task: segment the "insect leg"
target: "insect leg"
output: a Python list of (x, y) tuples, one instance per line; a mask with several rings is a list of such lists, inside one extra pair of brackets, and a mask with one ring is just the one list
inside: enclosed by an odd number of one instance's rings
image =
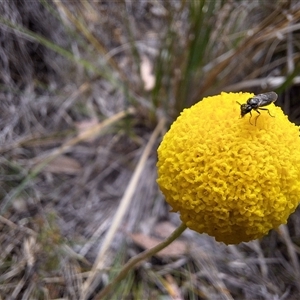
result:
[(250, 110), (250, 115), (249, 122), (252, 126), (253, 125), (250, 120), (251, 120), (252, 116), (252, 112)]
[(255, 119), (255, 125), (256, 127), (257, 120), (260, 115), (260, 113), (257, 109), (256, 111), (258, 114), (258, 115)]
[[(257, 108), (260, 110), (264, 110), (268, 111), (268, 113), (271, 117), (275, 117), (276, 116), (271, 115), (269, 111), (269, 109), (265, 108)], [(258, 112), (258, 111), (257, 110), (257, 112)]]

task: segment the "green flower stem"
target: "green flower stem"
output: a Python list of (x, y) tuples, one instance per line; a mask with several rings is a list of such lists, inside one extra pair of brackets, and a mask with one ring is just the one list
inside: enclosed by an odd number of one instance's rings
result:
[(134, 257), (131, 258), (124, 266), (119, 273), (112, 282), (107, 285), (102, 291), (98, 293), (94, 299), (98, 300), (101, 299), (107, 295), (116, 285), (118, 283), (125, 278), (128, 273), (128, 272), (132, 270), (134, 266), (140, 262), (149, 258), (163, 249), (169, 245), (183, 233), (186, 228), (187, 228), (185, 224), (181, 223), (181, 225), (167, 238), (165, 240), (154, 247), (139, 254)]

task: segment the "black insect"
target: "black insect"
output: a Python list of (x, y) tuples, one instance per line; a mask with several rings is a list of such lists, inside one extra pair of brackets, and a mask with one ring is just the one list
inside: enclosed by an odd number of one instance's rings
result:
[(237, 102), (241, 107), (241, 117), (243, 117), (248, 113), (250, 113), (250, 117), (249, 121), (251, 125), (252, 124), (250, 121), (252, 116), (252, 112), (250, 111), (254, 110), (259, 114), (255, 119), (255, 126), (256, 124), (257, 119), (260, 115), (259, 109), (260, 110), (264, 110), (268, 111), (268, 112), (271, 117), (275, 117), (273, 116), (272, 116), (267, 108), (261, 108), (268, 105), (269, 105), (277, 100), (278, 96), (275, 92), (267, 92), (269, 93), (258, 94), (251, 98), (249, 98), (245, 104), (241, 104)]

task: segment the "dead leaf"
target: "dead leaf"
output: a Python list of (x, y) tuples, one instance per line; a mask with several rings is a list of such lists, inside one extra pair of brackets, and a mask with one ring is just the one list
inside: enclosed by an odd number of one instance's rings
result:
[(78, 161), (73, 158), (63, 155), (61, 155), (54, 159), (46, 166), (44, 170), (48, 172), (59, 174), (64, 173), (62, 174), (75, 175), (82, 171), (82, 168)]
[(151, 62), (148, 58), (147, 56), (142, 56), (141, 61), (140, 71), (141, 73), (141, 77), (144, 83), (144, 88), (147, 92), (148, 91), (152, 90), (155, 84), (155, 76), (154, 76), (152, 71), (153, 69)]
[[(155, 255), (155, 256), (167, 258), (165, 257), (178, 257), (184, 255), (187, 251), (187, 246), (185, 242), (177, 240), (173, 242), (168, 246), (156, 254)], [(162, 240), (155, 238), (150, 237), (146, 235), (139, 233), (137, 234), (132, 234), (130, 235), (134, 243), (142, 248), (147, 250), (157, 245), (162, 242)]]
[(154, 230), (154, 234), (159, 237), (161, 238), (165, 238), (171, 235), (171, 233), (177, 228), (170, 222), (164, 221), (166, 222), (161, 222), (156, 225), (155, 224)]

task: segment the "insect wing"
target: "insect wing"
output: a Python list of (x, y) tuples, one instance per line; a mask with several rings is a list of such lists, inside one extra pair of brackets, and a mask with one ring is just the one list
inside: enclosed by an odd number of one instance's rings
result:
[(258, 105), (258, 107), (261, 107), (266, 106), (276, 101), (278, 97), (278, 95), (274, 92), (269, 92), (267, 93), (259, 94), (254, 97), (255, 98), (257, 98), (259, 100)]

